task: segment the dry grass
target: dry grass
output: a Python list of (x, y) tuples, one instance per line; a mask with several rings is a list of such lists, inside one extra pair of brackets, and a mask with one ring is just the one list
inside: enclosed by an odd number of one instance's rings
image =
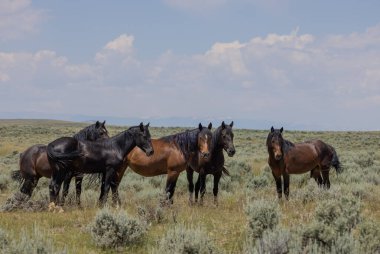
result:
[[(248, 197), (255, 199), (272, 199), (276, 197), (275, 188), (272, 178), (269, 186), (253, 190), (246, 188), (245, 180), (252, 175), (259, 176), (266, 165), (267, 155), (265, 145), (267, 131), (235, 130), (235, 142), (237, 153), (233, 158), (226, 157), (227, 164), (234, 180), (230, 182), (232, 189), (221, 189), (219, 197), (219, 206), (215, 207), (212, 202), (212, 181), (207, 182), (207, 192), (204, 206), (189, 206), (185, 173), (181, 174), (174, 197), (174, 205), (163, 209), (165, 219), (160, 223), (152, 222), (142, 242), (122, 250), (131, 253), (149, 253), (166, 231), (175, 225), (201, 226), (215, 242), (217, 246), (223, 249), (228, 253), (241, 253), (243, 248), (247, 233), (246, 229), (247, 221), (244, 209)], [(103, 250), (95, 246), (91, 239), (88, 227), (98, 210), (96, 206), (98, 191), (96, 187), (84, 191), (82, 198), (84, 209), (80, 209), (74, 206), (67, 206), (64, 213), (34, 212), (25, 212), (21, 211), (0, 213), (0, 227), (15, 238), (23, 229), (31, 233), (34, 225), (38, 225), (58, 248), (67, 248), (68, 253), (113, 253), (118, 251), (113, 249)], [(39, 143), (46, 143), (59, 137), (72, 135), (87, 124), (40, 120), (0, 120), (0, 177), (7, 174), (18, 167), (18, 154), (31, 145)], [(380, 152), (378, 148), (378, 142), (379, 132), (285, 132), (285, 138), (296, 142), (308, 139), (319, 138), (333, 145), (341, 156), (343, 164), (351, 165), (350, 157), (355, 156), (356, 151), (372, 152), (375, 163), (373, 167), (378, 170), (380, 163)], [(305, 189), (304, 176), (291, 176), (290, 191), (291, 198), (290, 202), (280, 201), (281, 218), (280, 225), (294, 231), (313, 221), (315, 209), (319, 199), (309, 202), (305, 204), (294, 196), (296, 191)], [(123, 179), (120, 189), (123, 204), (120, 209), (125, 210), (130, 214), (137, 216), (137, 205), (158, 204), (159, 200), (150, 200), (148, 194), (158, 190), (150, 182), (149, 178), (144, 178), (129, 172)], [(380, 185), (370, 184), (362, 201), (362, 216), (380, 222)], [(151, 128), (152, 137), (158, 137), (184, 130), (179, 128)], [(9, 188), (0, 194), (0, 206), (19, 188), (17, 184), (11, 183)], [(343, 183), (343, 178), (333, 173), (330, 179), (332, 186), (337, 185), (350, 189), (350, 184)], [(33, 194), (33, 199), (44, 197), (47, 192), (46, 183)], [(109, 129), (111, 136), (127, 128), (111, 126)], [(165, 178), (158, 179), (160, 191), (164, 188)], [(348, 171), (342, 174), (355, 174), (358, 172)], [(140, 190), (136, 190), (133, 186), (143, 186)], [(230, 179), (222, 179), (225, 185)]]

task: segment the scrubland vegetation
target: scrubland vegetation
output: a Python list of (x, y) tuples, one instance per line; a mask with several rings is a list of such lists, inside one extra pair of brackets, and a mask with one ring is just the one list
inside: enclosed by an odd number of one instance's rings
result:
[[(201, 253), (380, 253), (380, 132), (322, 132), (284, 131), (284, 138), (296, 142), (318, 138), (334, 146), (344, 167), (343, 173), (338, 175), (332, 168), (330, 176), (331, 186), (329, 190), (320, 189), (308, 174), (290, 176), (290, 201), (278, 200), (272, 175), (267, 164), (266, 138), (269, 130), (234, 130), (236, 153), (233, 158), (226, 157), (226, 165), (231, 175), (223, 177), (220, 183), (219, 206), (213, 205), (212, 186), (212, 176), (208, 176), (207, 189), (203, 206), (188, 204), (188, 196), (186, 174), (182, 173), (177, 184), (173, 205), (169, 207), (160, 205), (167, 176), (145, 178), (128, 170), (119, 188), (122, 206), (116, 209), (110, 206), (102, 210), (98, 209), (99, 186), (85, 178), (82, 195), (82, 208), (76, 206), (73, 184), (63, 213), (48, 210), (48, 179), (41, 179), (31, 199), (27, 201), (18, 191), (19, 183), (10, 179), (10, 171), (18, 169), (19, 154), (31, 145), (48, 142), (62, 136), (71, 136), (87, 124), (36, 120), (28, 121), (0, 120), (0, 215), (0, 253)], [(149, 128), (153, 137), (159, 137), (185, 130), (181, 128)], [(112, 136), (128, 127), (108, 126), (109, 131)]]

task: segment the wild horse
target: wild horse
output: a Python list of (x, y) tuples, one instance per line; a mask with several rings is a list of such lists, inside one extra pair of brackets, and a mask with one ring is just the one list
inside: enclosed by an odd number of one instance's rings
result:
[(152, 146), (150, 133), (148, 129), (149, 125), (144, 126), (142, 122), (140, 125), (132, 127), (125, 131), (108, 139), (95, 141), (82, 141), (67, 137), (60, 138), (48, 144), (47, 151), (49, 162), (53, 170), (51, 181), (49, 186), (50, 194), (50, 201), (56, 203), (61, 185), (67, 174), (86, 173), (102, 173), (102, 179), (101, 192), (99, 200), (102, 207), (105, 204), (114, 174), (122, 168), (124, 159), (130, 151), (137, 146), (144, 151), (146, 156), (151, 156), (154, 152)]
[(190, 167), (192, 166), (187, 167), (187, 174), (189, 194), (189, 201), (191, 205), (193, 202), (193, 191), (194, 193), (193, 175), (194, 171), (199, 173), (197, 181), (195, 185), (195, 201), (198, 202), (198, 196), (199, 190), (201, 193), (201, 203), (203, 203), (203, 197), (205, 193), (206, 187), (206, 175), (211, 174), (214, 176), (214, 185), (213, 189), (214, 199), (214, 203), (217, 204), (218, 187), (220, 179), (223, 173), (229, 176), (229, 173), (224, 166), (224, 156), (223, 151), (224, 149), (227, 153), (229, 157), (233, 157), (236, 151), (233, 142), (234, 135), (232, 131), (233, 121), (227, 126), (223, 120), (221, 125), (213, 132), (212, 136), (212, 140), (210, 152), (210, 159), (202, 167), (194, 168)]
[[(41, 177), (51, 178), (52, 172), (48, 159), (46, 151), (47, 147), (46, 145), (38, 144), (30, 147), (24, 152), (20, 154), (19, 168), (21, 169), (12, 172), (12, 178), (23, 181), (20, 191), (26, 195), (31, 196), (33, 191)], [(100, 139), (109, 138), (107, 130), (105, 126), (105, 121), (101, 124), (98, 120), (97, 122), (83, 129), (73, 136), (74, 139), (79, 140), (85, 140), (94, 141)], [(77, 203), (80, 203), (81, 186), (83, 177), (83, 174), (79, 174), (75, 176), (76, 184), (76, 195)], [(63, 197), (67, 195), (72, 175), (66, 178), (64, 182), (64, 186)]]
[(341, 173), (342, 169), (338, 156), (334, 148), (320, 140), (313, 140), (295, 144), (287, 140), (282, 137), (283, 128), (279, 129), (275, 129), (272, 127), (270, 132), (268, 135), (266, 143), (269, 155), (268, 162), (275, 180), (278, 197), (282, 198), (282, 186), (281, 175), (284, 179), (284, 193), (287, 200), (289, 197), (289, 174), (299, 174), (311, 171), (311, 176), (314, 177), (318, 184), (327, 188), (330, 188), (329, 173), (330, 167), (332, 166), (336, 169), (337, 173)]
[(128, 166), (135, 172), (143, 176), (148, 177), (167, 174), (167, 178), (165, 191), (167, 201), (172, 202), (172, 198), (175, 190), (177, 180), (180, 173), (186, 169), (187, 165), (192, 165), (193, 168), (197, 168), (203, 163), (208, 160), (209, 154), (209, 150), (211, 143), (212, 134), (210, 130), (212, 126), (211, 122), (206, 129), (200, 122), (198, 128), (157, 139), (152, 139), (152, 145), (155, 152), (153, 156), (147, 157), (138, 149), (133, 149), (128, 155), (125, 161), (125, 167), (116, 174), (115, 177), (112, 188), (114, 195), (114, 203), (120, 203), (120, 201), (117, 188)]

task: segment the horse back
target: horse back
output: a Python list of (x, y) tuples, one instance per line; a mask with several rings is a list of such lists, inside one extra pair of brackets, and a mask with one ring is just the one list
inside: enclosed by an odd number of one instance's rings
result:
[(319, 155), (319, 151), (317, 147), (314, 142), (305, 142), (296, 144), (292, 147), (287, 152), (284, 156), (285, 169), (288, 173), (292, 174), (303, 173), (307, 172), (313, 169), (318, 166), (320, 162)]

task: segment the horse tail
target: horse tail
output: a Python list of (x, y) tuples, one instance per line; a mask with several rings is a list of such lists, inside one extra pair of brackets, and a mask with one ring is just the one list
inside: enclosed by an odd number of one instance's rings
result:
[(23, 176), (22, 178), (21, 171), (19, 170), (15, 170), (11, 172), (11, 179), (15, 181), (17, 181), (21, 183), (23, 180)]
[(224, 175), (231, 176), (229, 171), (223, 166), (222, 168), (222, 172)]
[(331, 151), (332, 149), (333, 155), (332, 161), (331, 163), (334, 168), (335, 168), (337, 173), (341, 173), (343, 172), (343, 168), (339, 160), (336, 150), (331, 146), (330, 145)]
[(47, 152), (48, 158), (56, 162), (61, 160), (66, 161), (71, 161), (81, 156), (81, 153), (77, 150), (69, 152), (63, 153), (61, 153), (54, 151), (53, 147), (50, 146), (50, 143), (47, 148)]

